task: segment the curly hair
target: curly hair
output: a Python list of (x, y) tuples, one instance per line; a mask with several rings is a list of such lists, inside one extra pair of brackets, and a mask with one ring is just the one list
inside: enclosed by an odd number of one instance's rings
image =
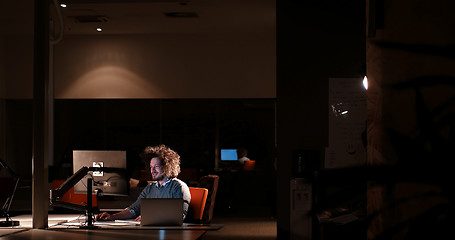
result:
[(150, 162), (152, 158), (157, 157), (161, 160), (161, 165), (163, 174), (169, 178), (173, 178), (178, 176), (180, 172), (180, 156), (174, 151), (168, 147), (163, 144), (158, 145), (160, 146), (147, 146), (141, 156), (144, 161), (149, 174), (151, 174), (150, 169)]

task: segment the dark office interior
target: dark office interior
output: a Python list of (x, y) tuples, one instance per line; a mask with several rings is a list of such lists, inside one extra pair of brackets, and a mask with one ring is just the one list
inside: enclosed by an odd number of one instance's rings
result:
[[(72, 150), (124, 150), (127, 154), (127, 168), (130, 179), (147, 180), (140, 154), (147, 147), (165, 143), (180, 154), (182, 172), (179, 177), (190, 185), (196, 185), (202, 176), (217, 175), (220, 179), (211, 223), (224, 224), (222, 229), (205, 233), (201, 239), (412, 239), (417, 237), (437, 239), (447, 236), (453, 221), (453, 191), (449, 181), (455, 126), (454, 81), (454, 2), (446, 0), (423, 1), (361, 0), (350, 1), (246, 0), (241, 1), (199, 0), (78, 0), (54, 1), (68, 5), (58, 11), (53, 1), (1, 1), (0, 64), (0, 159), (21, 178), (8, 213), (13, 217), (31, 213), (34, 229), (47, 228), (47, 214), (72, 212), (48, 206), (49, 190), (54, 180), (65, 180), (74, 174)], [(255, 161), (254, 169), (247, 171), (238, 162), (220, 160), (220, 149), (247, 149), (249, 158)], [(99, 200), (120, 207), (133, 198), (101, 196)], [(11, 177), (6, 166), (1, 166), (0, 173), (2, 179)], [(14, 235), (0, 232), (5, 239), (14, 239)], [(361, 84), (366, 75), (369, 87)], [(2, 192), (1, 204), (7, 196)]]

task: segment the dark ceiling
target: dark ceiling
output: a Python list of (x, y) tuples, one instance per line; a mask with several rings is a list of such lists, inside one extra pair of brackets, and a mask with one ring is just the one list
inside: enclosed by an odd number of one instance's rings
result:
[[(275, 0), (232, 0), (228, 1), (218, 0), (143, 0), (130, 1), (114, 0), (105, 1), (85, 0), (73, 0), (67, 2), (67, 8), (60, 8), (64, 18), (66, 34), (97, 34), (96, 30), (97, 26), (103, 28), (103, 34), (152, 34), (175, 33), (203, 33), (226, 32), (266, 32), (275, 31)], [(54, 11), (53, 17), (57, 19)]]
[[(101, 34), (96, 31), (97, 26), (103, 28), (102, 34), (177, 34), (200, 33), (229, 33), (234, 32), (257, 33), (265, 32), (269, 33), (275, 31), (276, 20), (275, 16), (276, 0), (142, 0), (59, 0), (58, 3), (67, 3), (67, 8), (60, 8), (63, 17), (65, 34)], [(34, 0), (23, 0), (21, 1), (0, 1), (0, 27), (2, 31), (0, 35), (11, 34), (33, 34), (34, 8)], [(51, 3), (50, 10), (56, 31), (60, 25), (56, 9)]]

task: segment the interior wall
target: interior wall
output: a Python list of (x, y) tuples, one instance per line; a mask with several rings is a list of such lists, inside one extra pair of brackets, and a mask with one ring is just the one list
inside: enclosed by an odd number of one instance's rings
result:
[(5, 46), (4, 37), (0, 35), (0, 159), (5, 159), (5, 153), (6, 135), (4, 134), (6, 129), (5, 120), (5, 84), (6, 80), (5, 73)]
[(0, 99), (5, 99), (5, 95), (6, 89), (5, 90), (6, 78), (6, 61), (5, 53), (6, 55), (5, 49), (6, 47), (5, 38), (4, 36), (0, 36)]
[[(28, 178), (31, 174), (31, 156), (32, 143), (31, 139), (32, 133), (32, 121), (33, 75), (33, 35), (26, 33), (19, 33), (15, 32), (10, 34), (6, 34), (0, 37), (0, 82), (1, 86), (0, 125), (0, 156), (8, 165), (11, 169), (22, 177)], [(27, 24), (22, 31), (27, 31), (31, 25)]]
[(0, 99), (31, 99), (33, 96), (33, 42), (34, 20), (34, 0), (25, 0), (20, 2), (2, 1), (0, 4), (0, 16), (2, 16), (2, 20), (0, 23), (0, 29), (3, 29), (0, 33)]
[(453, 174), (449, 165), (453, 156), (455, 104), (453, 100), (455, 95), (455, 69), (453, 65), (454, 56), (452, 50), (455, 43), (455, 37), (452, 33), (455, 20), (452, 10), (455, 6), (453, 1), (438, 0), (430, 2), (409, 0), (401, 1), (384, 0), (380, 1), (381, 5), (371, 6), (375, 10), (369, 14), (370, 21), (377, 21), (369, 30), (369, 37), (367, 43), (367, 72), (369, 81), (367, 118), (368, 124), (368, 163), (375, 166), (387, 166), (376, 179), (370, 179), (375, 183), (384, 182), (388, 184), (372, 184), (368, 190), (368, 213), (373, 217), (369, 227), (369, 238), (400, 239), (427, 238), (438, 239), (450, 233), (453, 210), (453, 187), (448, 182)]
[(5, 69), (5, 99), (33, 99), (33, 56), (34, 52), (33, 45), (33, 35), (17, 34), (5, 36), (5, 47), (4, 51), (5, 53), (4, 57), (7, 59), (4, 63)]
[(5, 146), (5, 158), (9, 167), (19, 175), (23, 181), (27, 181), (31, 179), (32, 173), (30, 169), (32, 169), (32, 157), (33, 115), (33, 100), (15, 99), (7, 99), (5, 102), (5, 122), (6, 128), (4, 133), (6, 137)]
[(21, 176), (28, 178), (31, 174), (31, 161), (32, 157), (31, 153), (32, 145), (32, 121), (33, 81), (33, 56), (34, 52), (33, 47), (33, 36), (28, 34), (13, 34), (2, 36), (1, 47), (2, 47), (0, 75), (2, 79), (2, 102), (1, 109), (2, 111), (0, 123), (2, 123), (1, 136), (2, 142), (1, 149), (2, 157), (11, 169)]
[(55, 47), (55, 98), (77, 99), (84, 98), (274, 98), (276, 77), (275, 32), (270, 33), (207, 34), (141, 35), (86, 35), (82, 36), (68, 35)]
[[(24, 178), (29, 179), (31, 175), (32, 149), (32, 143), (31, 139), (32, 131), (32, 126), (33, 68), (33, 59), (34, 1), (30, 0), (20, 1), (21, 2), (2, 1), (0, 4), (0, 15), (2, 19), (0, 23), (0, 61), (0, 157), (7, 163), (8, 167), (21, 177), (12, 207), (23, 198), (30, 202), (31, 193), (27, 190), (24, 193), (21, 188), (29, 183), (23, 184)], [(10, 177), (10, 174), (4, 169), (0, 169), (0, 175)]]

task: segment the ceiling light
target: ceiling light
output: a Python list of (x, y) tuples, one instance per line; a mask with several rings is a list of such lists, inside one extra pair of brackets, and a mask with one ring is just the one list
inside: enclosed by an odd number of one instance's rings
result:
[(68, 6), (66, 4), (62, 3), (59, 5), (63, 8), (66, 8)]
[(100, 27), (99, 27), (95, 29), (99, 32), (102, 32), (104, 30)]

